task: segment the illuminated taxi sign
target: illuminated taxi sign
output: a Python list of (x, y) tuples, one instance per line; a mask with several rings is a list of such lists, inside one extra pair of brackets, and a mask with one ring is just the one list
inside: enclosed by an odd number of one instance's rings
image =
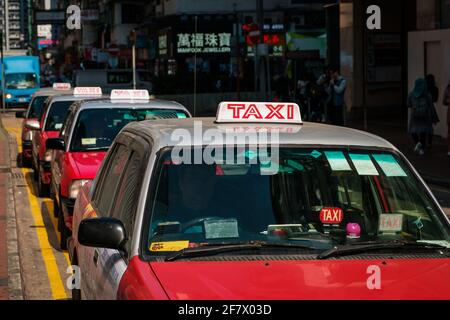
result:
[(54, 83), (53, 85), (53, 89), (56, 90), (60, 91), (69, 90), (71, 89), (71, 84), (69, 83)]
[(293, 124), (302, 124), (300, 109), (298, 105), (294, 103), (259, 102), (223, 102), (219, 104), (216, 120), (217, 123), (270, 123)]
[(76, 96), (101, 96), (102, 94), (102, 89), (99, 87), (75, 87), (74, 89), (74, 93), (72, 93)]
[(111, 100), (148, 100), (150, 99), (149, 92), (146, 90), (127, 90), (115, 89), (111, 91), (111, 97), (110, 95)]

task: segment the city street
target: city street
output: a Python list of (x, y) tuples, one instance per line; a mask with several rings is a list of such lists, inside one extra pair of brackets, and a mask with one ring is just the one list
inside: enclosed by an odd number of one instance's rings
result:
[[(8, 298), (8, 292), (12, 298), (35, 299), (70, 299), (71, 294), (66, 288), (66, 281), (70, 275), (67, 269), (70, 264), (67, 252), (58, 249), (59, 238), (60, 234), (57, 230), (57, 221), (53, 214), (53, 202), (47, 198), (39, 198), (36, 194), (36, 186), (33, 180), (31, 169), (17, 167), (17, 152), (21, 152), (20, 138), (21, 120), (14, 117), (14, 110), (10, 110), (5, 114), (1, 114), (2, 123), (9, 135), (11, 170), (3, 168), (0, 172), (0, 192), (6, 192), (12, 196), (6, 199), (13, 202), (13, 214), (16, 220), (15, 225), (8, 224), (8, 228), (16, 228), (20, 268), (20, 274), (10, 274), (10, 284), (16, 286), (15, 292), (8, 291), (7, 276), (0, 281), (0, 299)], [(450, 217), (450, 190), (443, 187), (430, 185), (431, 189), (445, 211)], [(5, 237), (4, 230), (0, 224), (0, 251)], [(0, 255), (0, 267), (5, 264), (4, 257)], [(0, 209), (4, 208), (5, 203), (0, 202)], [(0, 216), (0, 223), (6, 219)], [(21, 286), (22, 292), (16, 292)], [(9, 270), (15, 272), (19, 270)], [(16, 279), (15, 283), (11, 279)]]
[[(9, 178), (5, 175), (6, 169), (1, 173), (0, 190), (2, 185), (7, 185), (10, 190), (5, 190), (12, 196), (5, 199), (13, 202), (16, 224), (8, 224), (8, 228), (16, 228), (18, 247), (18, 255), (20, 262), (20, 274), (10, 275), (10, 283), (18, 289), (21, 282), (21, 292), (8, 292), (14, 298), (33, 299), (70, 299), (70, 293), (66, 288), (66, 279), (71, 275), (65, 272), (70, 264), (67, 252), (58, 251), (59, 232), (57, 232), (57, 221), (53, 214), (53, 204), (50, 199), (37, 197), (31, 169), (17, 167), (17, 153), (21, 151), (20, 138), (21, 122), (14, 117), (14, 112), (9, 112), (2, 116), (2, 122), (10, 137), (10, 162), (11, 168), (8, 174)], [(8, 290), (0, 290), (0, 299), (7, 298)], [(1, 246), (5, 238), (5, 234), (0, 234)], [(5, 282), (0, 282), (0, 285), (7, 283), (7, 276)], [(8, 270), (15, 273), (19, 270)], [(1, 254), (0, 259), (6, 259)], [(16, 282), (11, 283), (13, 278)]]

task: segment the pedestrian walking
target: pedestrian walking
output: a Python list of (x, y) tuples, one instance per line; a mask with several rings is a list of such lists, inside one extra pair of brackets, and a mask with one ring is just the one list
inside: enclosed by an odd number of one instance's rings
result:
[(432, 98), (427, 89), (426, 79), (422, 78), (418, 78), (415, 82), (414, 88), (408, 97), (407, 104), (408, 108), (411, 108), (411, 113), (409, 127), (409, 132), (411, 135), (415, 144), (414, 152), (420, 155), (423, 155), (428, 141), (428, 136), (432, 131), (432, 111), (433, 105)]
[[(436, 84), (435, 77), (433, 74), (428, 74), (426, 77), (427, 89), (432, 99), (433, 104), (432, 109), (432, 121), (433, 125), (435, 125), (439, 122), (439, 118), (436, 109), (436, 103), (438, 102), (439, 98), (439, 89)], [(428, 147), (431, 148), (433, 140), (434, 132), (434, 128), (432, 125), (431, 129), (431, 133), (427, 136)]]
[(449, 83), (444, 93), (443, 105), (447, 106), (447, 119), (448, 135), (447, 140), (448, 138), (448, 151), (447, 155), (450, 156), (450, 80)]
[(330, 68), (331, 72), (330, 91), (332, 96), (330, 108), (329, 110), (330, 120), (333, 125), (342, 126), (344, 125), (344, 97), (347, 85), (346, 81), (339, 73), (338, 68)]

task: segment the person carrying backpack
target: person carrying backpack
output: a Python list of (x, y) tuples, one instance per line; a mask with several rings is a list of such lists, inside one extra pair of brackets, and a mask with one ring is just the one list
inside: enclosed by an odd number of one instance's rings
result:
[(415, 81), (415, 85), (413, 90), (408, 97), (407, 104), (408, 108), (411, 108), (411, 112), (409, 126), (409, 132), (411, 135), (415, 144), (414, 152), (423, 155), (427, 144), (427, 136), (432, 133), (432, 124), (433, 120), (432, 113), (433, 103), (431, 95), (428, 92), (426, 82), (424, 78), (419, 78)]

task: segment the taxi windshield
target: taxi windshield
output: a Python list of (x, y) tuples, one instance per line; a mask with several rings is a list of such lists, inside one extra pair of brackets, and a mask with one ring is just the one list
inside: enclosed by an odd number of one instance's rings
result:
[[(211, 161), (191, 164), (174, 159), (174, 153), (169, 149), (160, 156), (160, 167), (155, 174), (151, 194), (154, 194), (147, 207), (150, 214), (145, 252), (150, 256), (164, 255), (183, 248), (217, 244), (246, 243), (254, 241), (299, 245), (310, 245), (316, 248), (331, 249), (335, 244), (337, 235), (343, 235), (343, 241), (386, 241), (441, 242), (449, 244), (450, 237), (448, 228), (440, 210), (422, 184), (398, 155), (387, 151), (336, 149), (280, 147), (276, 156), (269, 161), (262, 161), (258, 151), (235, 148), (225, 149)], [(203, 148), (191, 150), (191, 159), (208, 151)], [(230, 153), (243, 158), (245, 163), (227, 160)], [(276, 170), (268, 170), (268, 163), (275, 166)], [(266, 157), (274, 152), (268, 151)]]
[(70, 106), (74, 101), (56, 101), (50, 105), (45, 127), (45, 131), (58, 131), (61, 129), (64, 122), (67, 116), (68, 110)]
[(109, 108), (103, 109), (93, 109), (81, 111), (73, 131), (70, 152), (81, 152), (108, 149), (117, 135), (124, 126), (131, 122), (147, 120), (152, 120), (168, 118), (186, 118), (187, 114), (181, 110), (153, 109)]
[(32, 101), (30, 106), (30, 110), (28, 116), (28, 118), (40, 118), (43, 105), (44, 105), (44, 103), (48, 97), (46, 96), (36, 96)]

